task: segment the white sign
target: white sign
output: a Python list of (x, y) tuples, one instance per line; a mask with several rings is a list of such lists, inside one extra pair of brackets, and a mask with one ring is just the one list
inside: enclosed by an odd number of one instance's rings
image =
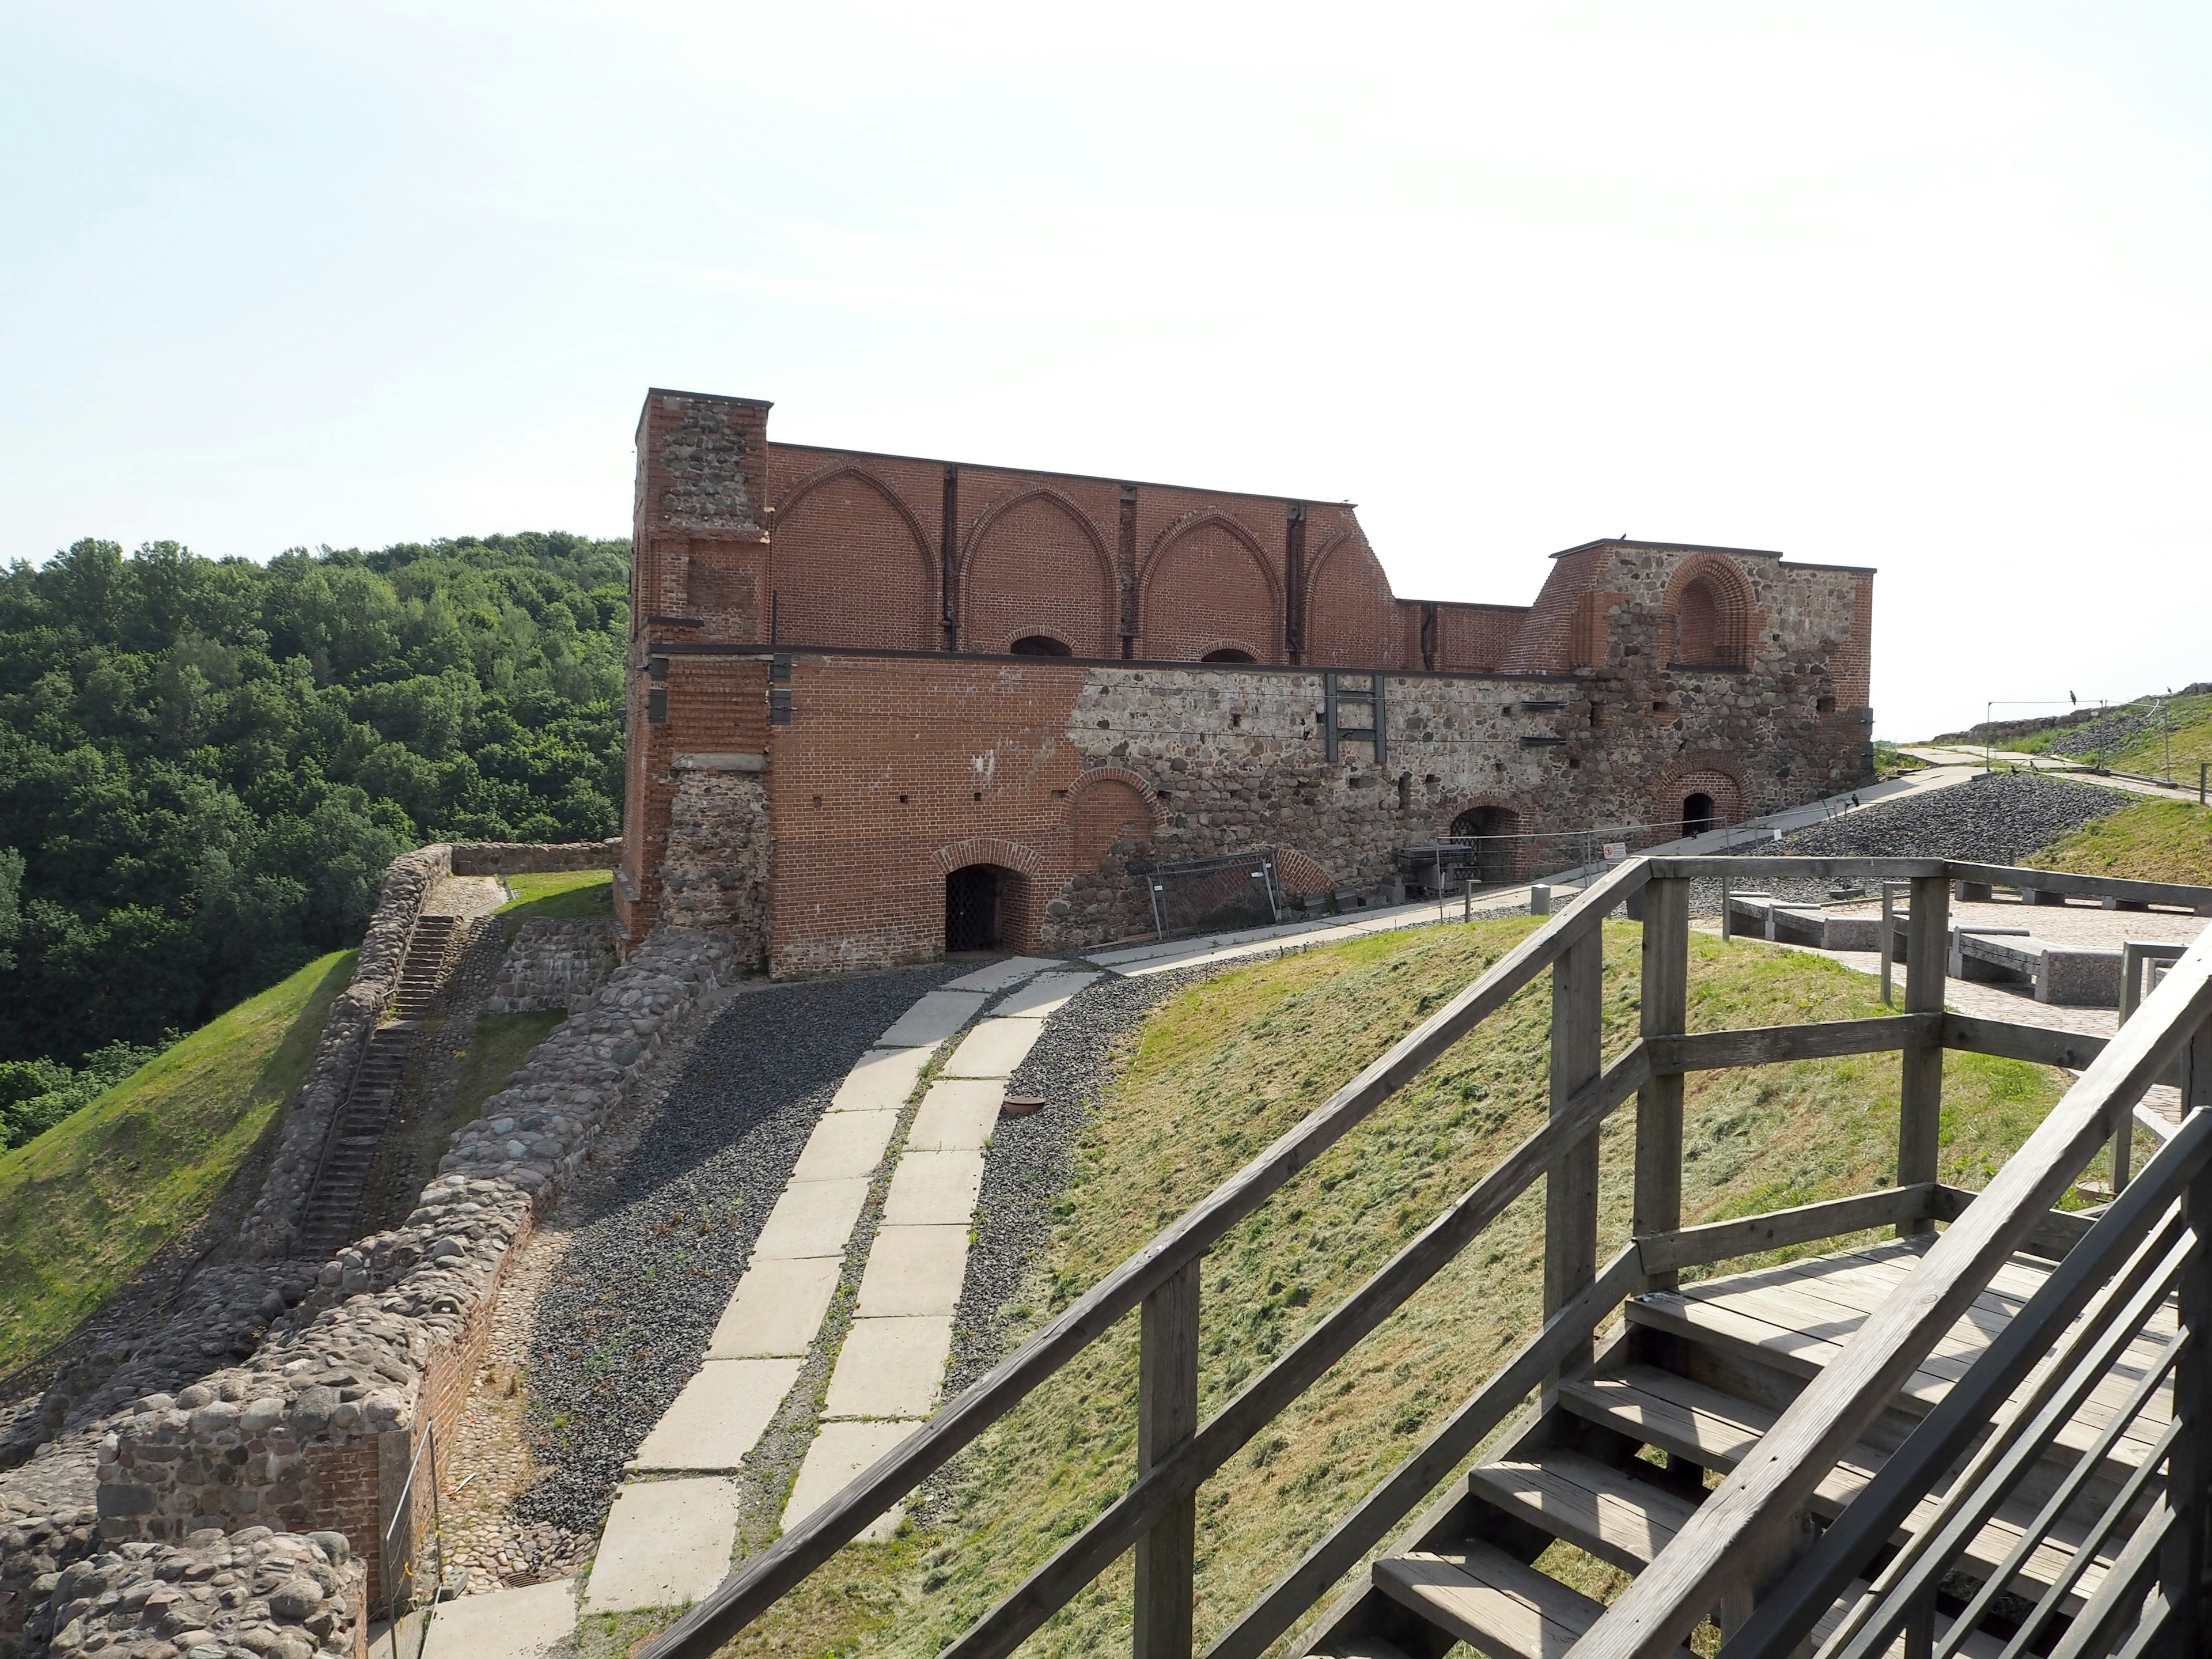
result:
[(1627, 847), (1626, 843), (1619, 842), (1610, 842), (1603, 844), (1603, 855), (1606, 860), (1614, 861), (1625, 860), (1627, 855)]

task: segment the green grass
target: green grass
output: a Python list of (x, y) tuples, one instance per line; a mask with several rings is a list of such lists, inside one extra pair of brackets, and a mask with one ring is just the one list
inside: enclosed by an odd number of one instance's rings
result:
[[(1154, 1011), (1120, 1081), (1085, 1133), (1049, 1247), (1013, 1318), (1018, 1341), (1204, 1194), (1492, 963), (1535, 924), (1522, 918), (1383, 935), (1243, 969), (1197, 985)], [(1202, 1410), (1209, 1414), (1543, 1121), (1549, 990), (1540, 980), (1300, 1175), (1208, 1255), (1203, 1278)], [(1540, 1310), (1541, 1182), (1200, 1491), (1197, 1618), (1201, 1644), (1212, 1638), (1534, 1331)], [(1137, 1322), (1133, 1315), (1057, 1374), (953, 1466), (939, 1519), (890, 1546), (849, 1547), (725, 1654), (927, 1656), (985, 1611), (1133, 1479)], [(1686, 1091), (1686, 1218), (1703, 1222), (1870, 1189), (1893, 1177), (1899, 1065), (1892, 1054), (1694, 1075)], [(1700, 1030), (1881, 1013), (1869, 978), (1806, 954), (1692, 936), (1691, 1027)], [(2063, 1075), (2011, 1061), (1956, 1054), (1947, 1058), (1943, 1179), (1978, 1187), (2063, 1092)], [(1026, 1655), (1084, 1656), (1127, 1645), (1131, 1582), (1126, 1558), (1026, 1645)], [(1604, 1040), (1610, 1056), (1634, 1040), (1638, 928), (1607, 927)], [(1626, 1241), (1633, 1107), (1617, 1112), (1601, 1135), (1601, 1252)]]
[(595, 871), (513, 875), (503, 878), (515, 896), (500, 908), (499, 914), (508, 917), (507, 930), (510, 938), (520, 921), (526, 920), (611, 917), (611, 871)]
[(1875, 744), (1875, 768), (1878, 776), (1887, 779), (1902, 773), (1927, 769), (1928, 763), (1917, 756), (1904, 753), (1895, 743), (1880, 740)]
[(520, 1067), (530, 1051), (568, 1017), (558, 1010), (506, 1014), (477, 1014), (472, 1020), (447, 1020), (436, 1028), (428, 1041), (455, 1044), (455, 1057), (461, 1061), (453, 1091), (441, 1103), (425, 1103), (420, 1085), (407, 1091), (408, 1112), (382, 1139), (364, 1198), (363, 1231), (398, 1225), (412, 1210), (422, 1189), (429, 1181), (454, 1132), (479, 1115), (486, 1101), (502, 1088), (509, 1073)]
[[(2212, 762), (2212, 694), (2164, 699), (2170, 732), (2154, 731), (2122, 748), (2100, 753), (2094, 758), (2108, 769), (2148, 776), (2166, 776), (2170, 752), (2172, 781), (2193, 786), (2200, 763)], [(2035, 754), (2048, 752), (2054, 741), (2067, 734), (2066, 729), (2054, 727), (2031, 732), (1998, 744), (1999, 750)], [(2131, 707), (2147, 706), (2150, 700), (2140, 700)]]
[(2212, 810), (2186, 801), (2140, 800), (2082, 826), (2025, 860), (2032, 867), (2095, 875), (2203, 885), (2212, 884)]
[(307, 1072), (331, 1001), (349, 980), (355, 952), (328, 955), (214, 1020), (27, 1145), (0, 1157), (0, 1376), (12, 1371), (61, 1340), (143, 1268), (159, 1249), (198, 1220), (257, 1148)]

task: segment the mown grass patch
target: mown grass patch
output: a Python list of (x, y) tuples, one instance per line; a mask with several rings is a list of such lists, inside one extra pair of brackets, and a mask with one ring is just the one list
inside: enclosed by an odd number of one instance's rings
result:
[[(1107, 1103), (1090, 1127), (1014, 1340), (1078, 1295), (1492, 963), (1535, 924), (1520, 918), (1384, 935), (1244, 969), (1202, 983), (1155, 1010)], [(1540, 1123), (1545, 1114), (1549, 989), (1540, 979), (1232, 1231), (1206, 1259), (1203, 1285), (1202, 1409), (1211, 1413)], [(1541, 1308), (1541, 1183), (1200, 1490), (1197, 1617), (1201, 1642), (1212, 1638), (1534, 1331)], [(907, 1540), (915, 1553), (895, 1610), (837, 1616), (857, 1585), (880, 1585), (892, 1562), (851, 1549), (727, 1653), (932, 1655), (1101, 1510), (1133, 1479), (1137, 1321), (1133, 1315), (1036, 1393), (954, 1467), (942, 1517)], [(1686, 1208), (1693, 1223), (1869, 1189), (1893, 1177), (1898, 1064), (1893, 1054), (1695, 1076), (1687, 1089)], [(1881, 1013), (1871, 980), (1806, 953), (1692, 936), (1690, 1024), (1699, 1030)], [(1976, 1186), (2027, 1133), (2063, 1092), (2063, 1075), (2009, 1061), (1955, 1055), (1947, 1068), (1945, 1178)], [(1131, 1582), (1126, 1559), (1032, 1638), (1024, 1653), (1074, 1656), (1127, 1644)], [(1601, 1250), (1609, 1255), (1628, 1237), (1633, 1107), (1618, 1112), (1601, 1136)], [(1634, 1040), (1639, 928), (1607, 928), (1604, 1024), (1608, 1057)]]
[(160, 1249), (198, 1219), (258, 1146), (307, 1072), (331, 1001), (349, 980), (355, 952), (327, 955), (210, 1023), (33, 1141), (0, 1158), (0, 1375), (11, 1371), (58, 1342), (143, 1267)]
[(611, 871), (588, 871), (510, 875), (503, 878), (514, 896), (500, 907), (499, 914), (509, 917), (508, 931), (511, 936), (514, 925), (523, 920), (611, 917)]
[(2027, 866), (2091, 875), (2202, 885), (2212, 884), (2212, 810), (2181, 800), (2140, 800), (2081, 826), (2026, 860)]

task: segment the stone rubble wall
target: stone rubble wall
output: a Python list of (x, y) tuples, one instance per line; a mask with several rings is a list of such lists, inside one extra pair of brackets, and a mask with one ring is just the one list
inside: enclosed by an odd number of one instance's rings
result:
[(532, 920), (521, 924), (507, 949), (484, 1005), (485, 1012), (495, 1014), (553, 1010), (581, 1012), (617, 965), (619, 930), (612, 919)]
[(399, 1228), (359, 1241), (321, 1267), (315, 1289), (278, 1321), (249, 1362), (216, 1372), (176, 1395), (140, 1399), (100, 1441), (97, 1473), (100, 1536), (106, 1540), (175, 1540), (211, 1526), (274, 1525), (297, 1531), (334, 1527), (365, 1562), (370, 1596), (384, 1595), (378, 1516), (392, 1514), (421, 1437), (434, 1425), (441, 1448), (451, 1445), (468, 1378), (487, 1340), (500, 1282), (513, 1251), (659, 1052), (665, 1030), (736, 969), (732, 943), (714, 933), (664, 928), (647, 937), (582, 1013), (562, 1024), (454, 1140), (416, 1208)]
[(623, 842), (619, 839), (574, 843), (456, 843), (451, 848), (452, 873), (465, 876), (499, 876), (525, 873), (547, 873), (611, 869), (621, 860)]
[(768, 948), (771, 839), (767, 787), (758, 776), (695, 770), (683, 775), (675, 789), (665, 856), (660, 866), (662, 920), (670, 926), (718, 928), (732, 935), (747, 967), (765, 963)]
[(203, 1653), (253, 1654), (266, 1659), (367, 1658), (368, 1606), (364, 1571), (340, 1534), (325, 1530), (305, 1537), (254, 1526), (228, 1537), (216, 1528), (202, 1529), (176, 1546), (131, 1543), (81, 1561), (58, 1574), (49, 1615), (55, 1624), (45, 1651), (58, 1656), (95, 1654), (134, 1659), (193, 1659)]
[(410, 931), (432, 887), (453, 871), (450, 845), (435, 843), (398, 856), (386, 870), (379, 902), (364, 938), (351, 980), (331, 1006), (308, 1076), (286, 1111), (278, 1144), (263, 1188), (241, 1230), (245, 1254), (257, 1261), (289, 1255), (327, 1133), (345, 1099), (370, 1034), (384, 1016), (397, 989)]

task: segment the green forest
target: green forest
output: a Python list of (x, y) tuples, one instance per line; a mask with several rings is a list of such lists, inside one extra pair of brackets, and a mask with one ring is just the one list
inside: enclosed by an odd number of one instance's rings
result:
[(115, 543), (86, 539), (38, 565), (16, 559), (0, 578), (0, 1098), (7, 1140), (59, 1109), (54, 1096), (82, 1092), (125, 1050), (159, 1046), (362, 934), (386, 863), (401, 850), (436, 839), (580, 841), (618, 833), (629, 544), (554, 532), (398, 544), (378, 551), (294, 550), (266, 562), (205, 558), (166, 541), (127, 554)]

